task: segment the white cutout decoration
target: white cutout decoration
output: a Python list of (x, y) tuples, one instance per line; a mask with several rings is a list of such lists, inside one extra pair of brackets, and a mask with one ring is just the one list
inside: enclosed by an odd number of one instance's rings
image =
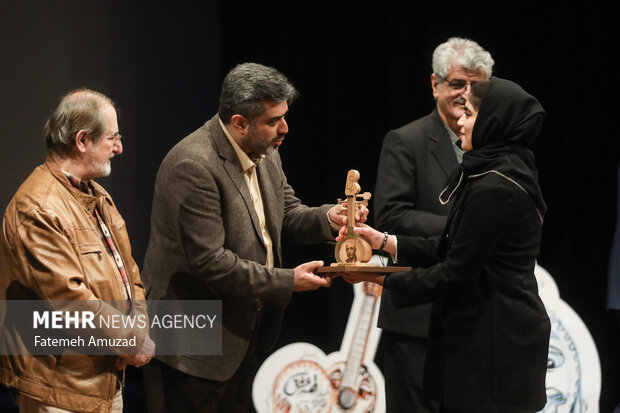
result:
[(278, 350), (265, 361), (258, 371), (253, 384), (253, 400), (258, 413), (325, 413), (330, 412), (385, 413), (384, 382), (382, 374), (373, 361), (381, 332), (377, 327), (378, 308), (381, 292), (381, 286), (371, 283), (358, 283), (353, 286), (355, 295), (340, 351), (325, 355), (323, 351), (309, 343), (293, 343)]
[(539, 288), (539, 294), (544, 303), (551, 322), (551, 330), (546, 383), (547, 403), (542, 412), (547, 413), (598, 413), (601, 387), (601, 368), (597, 350), (593, 339), (586, 326), (576, 312), (561, 299), (557, 285), (551, 275), (538, 264), (535, 269), (535, 273)]

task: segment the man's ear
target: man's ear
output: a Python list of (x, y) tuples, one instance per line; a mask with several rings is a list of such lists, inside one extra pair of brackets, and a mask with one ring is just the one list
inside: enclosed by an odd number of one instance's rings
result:
[(83, 130), (81, 130), (76, 133), (75, 142), (75, 144), (76, 148), (79, 153), (85, 153), (87, 150), (87, 144), (90, 139), (91, 139), (90, 136), (87, 131)]
[(438, 80), (435, 74), (433, 74), (435, 73), (431, 74), (431, 84), (433, 92), (433, 95), (435, 99), (438, 97), (439, 91), (439, 87)]
[(243, 116), (239, 114), (236, 114), (231, 117), (231, 124), (233, 128), (234, 129), (238, 132), (241, 133), (245, 133), (249, 125), (249, 121)]

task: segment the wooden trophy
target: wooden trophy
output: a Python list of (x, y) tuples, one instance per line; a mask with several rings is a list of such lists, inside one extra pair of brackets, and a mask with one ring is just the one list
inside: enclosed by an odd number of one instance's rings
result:
[(335, 253), (336, 263), (332, 263), (329, 267), (321, 267), (317, 269), (316, 273), (327, 273), (340, 272), (344, 273), (355, 272), (364, 272), (387, 273), (410, 270), (410, 267), (396, 267), (392, 266), (388, 267), (380, 266), (370, 262), (372, 255), (372, 250), (368, 242), (361, 238), (352, 228), (357, 224), (355, 217), (358, 203), (367, 206), (372, 194), (368, 192), (361, 193), (361, 188), (358, 182), (361, 174), (356, 170), (353, 169), (348, 171), (345, 188), (346, 201), (338, 198), (338, 204), (346, 202), (347, 214), (347, 220), (346, 233), (337, 243), (335, 247)]
[[(348, 172), (346, 181), (345, 190), (347, 209), (347, 220), (346, 235), (335, 245), (335, 256), (337, 263), (331, 265), (373, 265), (368, 263), (372, 256), (372, 250), (369, 244), (355, 233), (353, 229), (356, 223), (355, 217), (356, 205), (361, 203), (367, 206), (371, 195), (368, 191), (360, 195), (361, 188), (358, 182), (360, 175), (358, 171), (353, 169)], [(346, 201), (338, 199), (338, 205)], [(360, 201), (356, 200), (361, 197)]]

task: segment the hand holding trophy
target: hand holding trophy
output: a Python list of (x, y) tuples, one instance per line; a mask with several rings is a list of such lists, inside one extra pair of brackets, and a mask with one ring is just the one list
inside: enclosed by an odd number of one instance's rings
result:
[[(381, 285), (385, 274), (394, 272), (410, 270), (410, 267), (379, 266), (371, 262), (373, 249), (384, 249), (389, 252), (393, 247), (393, 237), (377, 231), (366, 225), (356, 221), (357, 204), (367, 205), (371, 195), (368, 191), (360, 194), (361, 190), (359, 183), (360, 173), (356, 170), (349, 170), (345, 187), (346, 200), (338, 200), (339, 204), (346, 202), (347, 216), (346, 226), (342, 228), (336, 240), (335, 253), (336, 263), (332, 263), (329, 267), (321, 267), (316, 270), (317, 273), (329, 273), (333, 276), (341, 275), (347, 281), (353, 283), (361, 281), (371, 281)], [(379, 236), (380, 241), (376, 242)]]
[[(346, 230), (343, 236), (340, 236), (335, 248), (335, 257), (338, 263), (346, 265), (352, 265), (366, 263), (370, 261), (372, 254), (372, 250), (368, 242), (361, 238), (353, 229), (356, 225), (356, 219), (355, 212), (357, 207), (356, 204), (361, 203), (366, 207), (371, 196), (368, 191), (360, 195), (361, 188), (358, 182), (361, 174), (356, 170), (350, 170), (347, 175), (345, 190), (346, 200), (337, 199), (339, 204), (346, 202), (347, 214), (347, 219)], [(360, 202), (356, 199), (361, 198)]]

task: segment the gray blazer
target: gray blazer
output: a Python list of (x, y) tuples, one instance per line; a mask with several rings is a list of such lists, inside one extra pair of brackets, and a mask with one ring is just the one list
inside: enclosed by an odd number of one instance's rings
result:
[[(428, 237), (441, 235), (445, 226), (451, 205), (443, 205), (439, 202), (438, 197), (451, 171), (459, 165), (449, 135), (436, 109), (428, 115), (395, 130), (389, 131), (384, 140), (380, 157), (374, 197), (375, 219), (377, 229), (395, 234)], [(431, 304), (399, 309), (395, 308), (389, 291), (383, 290), (378, 324), (382, 329), (415, 337), (428, 337)], [(398, 265), (407, 265), (404, 260)]]
[[(194, 376), (221, 381), (228, 380), (235, 372), (246, 354), (252, 335), (257, 334), (257, 348), (269, 350), (277, 341), (283, 309), (291, 298), (294, 280), (293, 269), (267, 268), (265, 264), (267, 252), (263, 243), (259, 223), (238, 157), (221, 128), (217, 114), (203, 126), (182, 140), (167, 154), (160, 167), (156, 180), (151, 221), (151, 232), (142, 275), (149, 300), (222, 300), (222, 355), (208, 356), (156, 356), (160, 360), (181, 371)], [(275, 267), (282, 265), (281, 238), (300, 243), (315, 243), (334, 238), (325, 214), (332, 205), (311, 208), (301, 204), (285, 177), (277, 150), (258, 164), (256, 169), (263, 200), (267, 227), (272, 238)], [(258, 313), (258, 299), (266, 303), (258, 331), (254, 332)]]

